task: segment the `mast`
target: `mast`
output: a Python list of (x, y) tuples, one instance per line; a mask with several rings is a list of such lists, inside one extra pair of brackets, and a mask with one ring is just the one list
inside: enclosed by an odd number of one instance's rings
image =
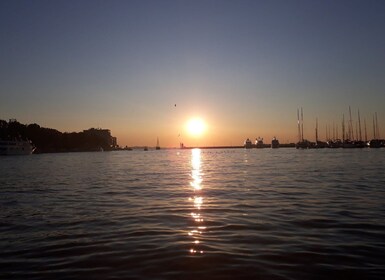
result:
[(367, 139), (367, 129), (366, 124), (366, 120), (364, 117), (364, 124), (365, 138), (365, 142), (369, 141)]
[(354, 136), (353, 134), (354, 134), (353, 126), (352, 121), (351, 111), (351, 107), (349, 105), (349, 114), (350, 118), (349, 123), (349, 140), (353, 140)]
[(318, 118), (316, 118), (316, 127), (315, 131), (316, 137), (316, 145), (318, 142)]
[(360, 112), (358, 108), (358, 118), (359, 132), (359, 141), (362, 141), (361, 125), (360, 116)]
[(332, 140), (334, 139), (332, 139), (331, 128), (329, 124), (328, 131), (329, 139)]
[(326, 131), (326, 141), (329, 141), (328, 134), (328, 127), (326, 123), (325, 133)]
[(301, 142), (301, 135), (300, 122), (299, 113), (299, 109), (297, 109), (297, 117), (298, 131), (298, 141)]
[(304, 141), (303, 132), (303, 111), (301, 106), (301, 131), (302, 129), (301, 136), (301, 141), (303, 142)]
[(336, 124), (336, 139), (340, 138), (339, 137), (338, 130), (338, 124)]
[(344, 119), (344, 115), (343, 113), (342, 126), (342, 133), (343, 143), (345, 140), (345, 126)]
[(376, 134), (378, 139), (380, 139), (379, 130), (377, 116), (377, 112), (375, 112), (376, 126)]
[(373, 117), (373, 139), (376, 139), (376, 134), (375, 119), (373, 115)]
[(156, 150), (160, 150), (159, 142), (159, 138), (157, 136), (157, 139)]

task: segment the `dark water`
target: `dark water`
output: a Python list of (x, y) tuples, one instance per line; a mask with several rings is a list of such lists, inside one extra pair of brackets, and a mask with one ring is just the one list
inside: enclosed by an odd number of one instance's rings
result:
[(0, 158), (0, 279), (260, 279), (384, 279), (385, 271), (385, 149), (343, 150), (311, 150), (279, 149), (239, 150), (177, 150), (52, 154)]

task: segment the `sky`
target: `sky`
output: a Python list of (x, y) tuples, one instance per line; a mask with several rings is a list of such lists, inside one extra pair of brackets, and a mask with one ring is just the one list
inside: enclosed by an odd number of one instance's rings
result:
[[(114, 1), (58, 0), (38, 1), (2, 0), (0, 6), (0, 119), (16, 118), (19, 122), (27, 124), (34, 123), (64, 132), (78, 132), (92, 127), (110, 129), (121, 146), (149, 145), (155, 147), (157, 137), (162, 147), (177, 147), (181, 141), (187, 146), (242, 145), (245, 139), (261, 137), (268, 143), (274, 135), (283, 143), (297, 141), (297, 108), (304, 108), (304, 137), (314, 142), (317, 119), (320, 138), (325, 140), (327, 129), (334, 126), (341, 139), (342, 118), (348, 119), (350, 105), (354, 124), (358, 122), (357, 114), (360, 109), (362, 128), (366, 122), (368, 138), (373, 136), (373, 115), (377, 113), (381, 139), (385, 136), (385, 1), (374, 0), (364, 1), (315, 1), (278, 0), (264, 1), (187, 0), (173, 1)], [(199, 135), (192, 135), (185, 126), (193, 118), (199, 118), (205, 121), (205, 131)]]

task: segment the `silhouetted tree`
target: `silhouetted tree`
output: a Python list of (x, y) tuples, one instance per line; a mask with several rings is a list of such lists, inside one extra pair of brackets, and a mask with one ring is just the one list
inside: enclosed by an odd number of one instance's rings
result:
[(7, 122), (3, 120), (0, 120), (0, 139), (7, 140), (19, 139), (26, 140), (31, 140), (36, 147), (36, 153), (55, 152), (82, 151), (94, 151), (102, 148), (105, 150), (111, 149), (111, 142), (110, 140), (111, 136), (109, 130), (90, 129), (82, 132), (63, 133), (57, 130), (49, 128), (44, 128), (35, 123), (34, 124), (24, 125), (16, 121)]

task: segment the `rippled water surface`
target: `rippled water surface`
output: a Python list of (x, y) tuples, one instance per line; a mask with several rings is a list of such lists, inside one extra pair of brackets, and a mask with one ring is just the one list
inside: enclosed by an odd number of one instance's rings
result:
[(282, 149), (254, 149), (129, 151), (93, 153), (48, 154), (0, 158), (0, 279), (247, 279), (383, 279), (385, 272), (385, 149), (341, 150), (300, 150)]

